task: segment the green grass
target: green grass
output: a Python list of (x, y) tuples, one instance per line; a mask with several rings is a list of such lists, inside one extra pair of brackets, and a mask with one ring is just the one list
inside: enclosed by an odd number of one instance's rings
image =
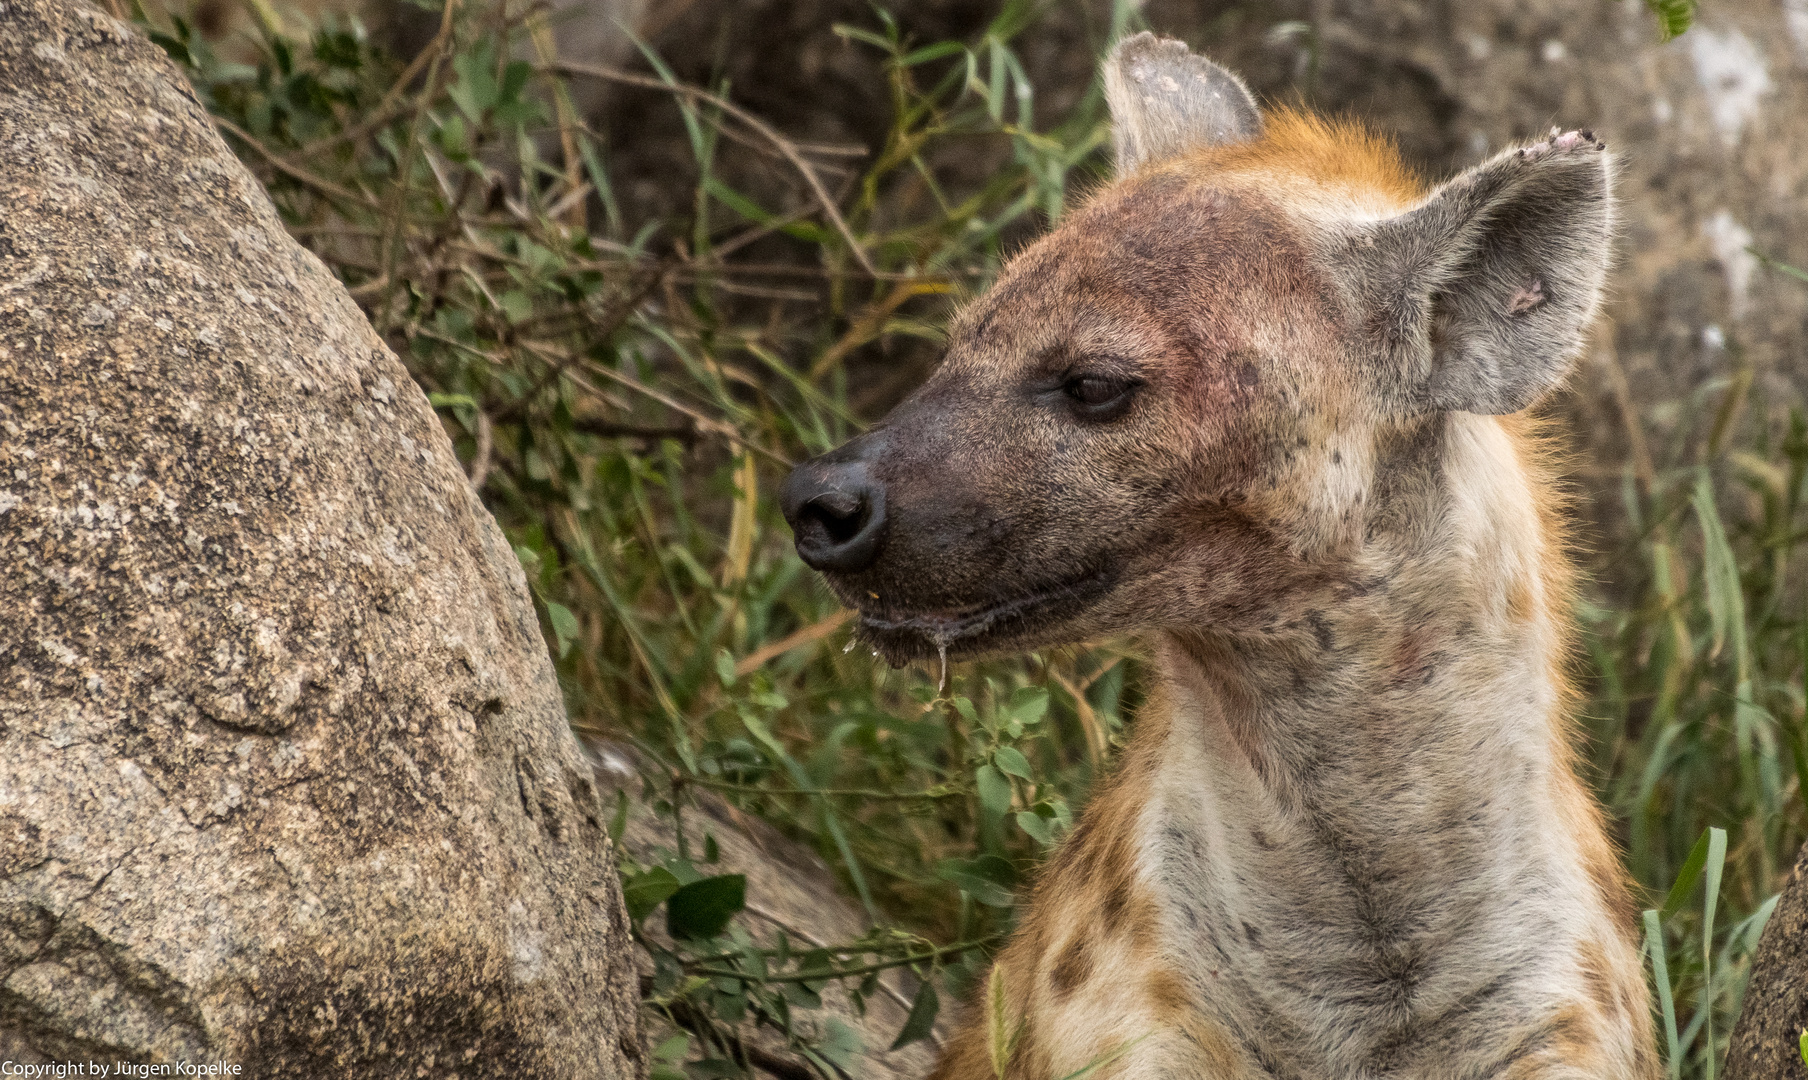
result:
[[(296, 15), (266, 11), (254, 38), (210, 43), (162, 12), (138, 13), (179, 61), (299, 238), (332, 266), (426, 390), (526, 569), (576, 728), (637, 744), (664, 812), (682, 814), (697, 789), (711, 790), (816, 847), (872, 918), (868, 937), (820, 949), (756, 943), (739, 924), (740, 885), (711, 870), (713, 843), (625, 871), (636, 923), (664, 910), (681, 943), (653, 951), (657, 1077), (734, 1075), (748, 1024), (784, 1031), (798, 1063), (827, 1075), (860, 1052), (846, 1027), (804, 1023), (831, 978), (871, 995), (879, 967), (908, 965), (928, 979), (899, 1041), (921, 1037), (947, 993), (967, 993), (1012, 919), (1026, 874), (1065, 830), (1133, 714), (1145, 660), (1128, 640), (953, 668), (892, 670), (846, 645), (845, 615), (795, 556), (772, 497), (789, 464), (840, 443), (870, 421), (888, 369), (933, 355), (953, 305), (985, 287), (1005, 250), (1059, 218), (1069, 197), (1105, 173), (1107, 133), (1096, 87), (1060, 122), (1037, 124), (1034, 90), (1014, 49), (1036, 26), (1040, 4), (1007, 0), (986, 33), (969, 42), (909, 42), (882, 11), (840, 32), (893, 102), (893, 126), (876, 154), (800, 145), (735, 106), (725, 88), (680, 86), (650, 53), (654, 75), (554, 69), (535, 60), (533, 28), (486, 6), (455, 7), (432, 46), (406, 70), (347, 23), (305, 27)], [(1644, 918), (1663, 1014), (1657, 1019), (1674, 1075), (1711, 1076), (1735, 1014), (1755, 936), (1804, 831), (1803, 663), (1808, 654), (1802, 573), (1808, 423), (1793, 402), (1759, 402), (1735, 347), (1730, 372), (1691, 398), (1630, 419), (1639, 436), (1622, 484), (1626, 535), (1593, 538), (1596, 580), (1580, 610), (1589, 667), (1584, 721), (1590, 770), (1652, 908)], [(600, 77), (660, 93), (685, 150), (682, 213), (647, 218), (616, 192), (611, 169), (636, 132), (592, 133), (570, 108), (569, 81)], [(962, 186), (948, 162), (987, 161), (984, 182)], [(1095, 31), (1099, 48), (1131, 20), (1128, 4)]]

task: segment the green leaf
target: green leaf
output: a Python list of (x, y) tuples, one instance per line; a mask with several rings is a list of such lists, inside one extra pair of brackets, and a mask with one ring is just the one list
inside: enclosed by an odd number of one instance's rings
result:
[(725, 929), (731, 919), (745, 907), (745, 875), (733, 874), (705, 878), (676, 890), (667, 901), (667, 925), (674, 938), (705, 939), (718, 935)]
[(1669, 41), (1686, 32), (1692, 26), (1697, 10), (1697, 0), (1646, 0), (1646, 6), (1659, 18), (1661, 38), (1665, 41)]
[(870, 31), (847, 24), (837, 23), (832, 26), (833, 32), (842, 37), (860, 41), (873, 45), (883, 50), (890, 51), (892, 44), (883, 37)]
[(581, 635), (581, 628), (574, 614), (564, 605), (554, 602), (547, 602), (546, 606), (550, 623), (556, 636), (558, 652), (561, 658), (568, 654), (571, 646)]
[(1015, 815), (1015, 819), (1022, 830), (1045, 847), (1052, 845), (1054, 841), (1053, 830), (1049, 820), (1031, 811), (1021, 811)]
[(1787, 738), (1798, 781), (1798, 791), (1808, 793), (1808, 731), (1804, 731), (1801, 739)]
[[(769, 967), (765, 956), (757, 945), (749, 938), (741, 947), (741, 963), (744, 969), (756, 978), (763, 980), (769, 976)], [(736, 935), (738, 940), (741, 935)]]
[(932, 981), (924, 980), (919, 986), (906, 1021), (889, 1050), (894, 1051), (928, 1036), (933, 1028), (939, 1012), (939, 997)]
[(902, 67), (912, 67), (941, 58), (958, 54), (966, 49), (962, 43), (954, 41), (944, 41), (912, 51), (899, 59), (898, 64)]
[(1002, 772), (1027, 780), (1033, 780), (1028, 760), (1022, 752), (1012, 747), (1001, 747), (994, 752), (994, 763)]
[(196, 66), (193, 57), (184, 41), (163, 32), (151, 30), (149, 36), (153, 42), (160, 46), (172, 60), (181, 65), (192, 68)]
[(622, 789), (617, 791), (617, 807), (608, 828), (608, 834), (612, 842), (619, 843), (624, 832), (628, 814), (628, 800), (626, 790)]
[(857, 1072), (859, 1063), (864, 1053), (864, 1044), (858, 1032), (840, 1019), (830, 1015), (825, 1021), (824, 1034), (816, 1048), (820, 1055), (830, 1061), (844, 1074), (853, 1075)]
[(1717, 655), (1729, 634), (1733, 641), (1737, 678), (1742, 681), (1747, 677), (1747, 660), (1744, 607), (1740, 573), (1715, 502), (1712, 481), (1704, 466), (1698, 472), (1692, 502), (1701, 527), (1704, 544), (1704, 583), (1713, 637), (1711, 655)]
[(1010, 707), (1013, 717), (1028, 727), (1041, 721), (1046, 714), (1049, 706), (1049, 692), (1045, 686), (1028, 686), (1020, 688), (1013, 693)]
[(763, 224), (773, 221), (775, 216), (761, 207), (750, 198), (731, 188), (714, 176), (705, 177), (703, 185), (707, 192), (751, 222), (758, 224)]
[(524, 61), (513, 61), (506, 67), (501, 84), (498, 90), (497, 101), (498, 105), (513, 104), (519, 99), (520, 94), (532, 72), (532, 66)]
[(663, 1041), (653, 1050), (652, 1057), (654, 1061), (671, 1064), (682, 1062), (689, 1052), (691, 1038), (689, 1034), (681, 1032), (670, 1037)]
[(984, 808), (995, 815), (1002, 815), (1010, 809), (1012, 798), (1012, 790), (1009, 782), (999, 770), (991, 765), (982, 765), (975, 771), (975, 780), (980, 800)]
[(1666, 922), (1678, 911), (1687, 900), (1706, 865), (1710, 840), (1710, 833), (1705, 830), (1690, 851), (1660, 911), (1660, 918)]
[(1808, 1029), (1804, 1029), (1801, 1034), (1799, 1041), (1799, 1051), (1804, 1064), (1808, 1064)]
[(461, 116), (454, 114), (447, 117), (440, 127), (438, 135), (438, 141), (447, 154), (456, 161), (461, 161), (469, 156), (468, 133), (464, 120)]
[(499, 89), (493, 74), (494, 64), (493, 46), (487, 40), (469, 51), (455, 56), (452, 66), (459, 79), (448, 89), (448, 94), (473, 123), (481, 123), (484, 112), (496, 103)]
[(1779, 892), (1773, 895), (1762, 904), (1757, 911), (1747, 918), (1747, 938), (1744, 949), (1748, 953), (1754, 953), (1761, 939), (1762, 935), (1782, 896)]
[(499, 303), (509, 322), (517, 324), (528, 321), (533, 316), (533, 300), (524, 290), (514, 289), (503, 293), (499, 298)]
[(478, 403), (469, 394), (451, 394), (435, 392), (430, 392), (428, 398), (431, 406), (435, 408), (463, 407), (476, 408)]
[(955, 885), (980, 903), (991, 907), (1010, 908), (1016, 901), (1008, 886), (1013, 878), (1010, 864), (1001, 858), (987, 855), (971, 860), (943, 860), (937, 864), (937, 876)]
[(717, 675), (723, 687), (728, 688), (733, 686), (737, 680), (734, 657), (726, 648), (718, 648), (715, 657), (715, 664)]
[(680, 889), (681, 884), (676, 876), (663, 867), (657, 867), (642, 873), (625, 877), (623, 885), (624, 900), (631, 918), (639, 922)]

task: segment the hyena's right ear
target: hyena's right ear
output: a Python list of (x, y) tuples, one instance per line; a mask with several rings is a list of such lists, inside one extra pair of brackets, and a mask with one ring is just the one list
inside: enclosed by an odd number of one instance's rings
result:
[(1587, 131), (1556, 132), (1534, 146), (1506, 151), (1444, 183), (1416, 208), (1389, 219), (1356, 224), (1338, 248), (1336, 273), (1364, 313), (1359, 319), (1384, 358), (1377, 366), (1379, 394), (1389, 407), (1412, 413), (1458, 411), (1498, 416), (1523, 410), (1563, 382), (1599, 305), (1612, 251), (1614, 212), (1611, 165), (1604, 144)]
[(1260, 133), (1261, 119), (1254, 99), (1236, 76), (1205, 58), (1191, 53), (1183, 42), (1143, 32), (1120, 41), (1104, 62), (1103, 71), (1107, 100), (1113, 123), (1119, 175), (1124, 175), (1145, 164), (1168, 159), (1194, 148), (1248, 140)]

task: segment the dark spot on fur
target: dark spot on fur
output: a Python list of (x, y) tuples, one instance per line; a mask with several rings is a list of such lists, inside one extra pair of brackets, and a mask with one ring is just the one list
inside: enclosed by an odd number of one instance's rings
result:
[(1102, 922), (1106, 929), (1115, 930), (1120, 928), (1130, 900), (1128, 882), (1120, 880), (1110, 887), (1105, 894), (1101, 907)]
[(1334, 643), (1334, 635), (1322, 612), (1315, 610), (1307, 613), (1306, 620), (1314, 634), (1316, 640), (1321, 650), (1330, 651)]
[(1062, 951), (1050, 972), (1050, 983), (1057, 997), (1064, 998), (1070, 995), (1076, 987), (1090, 976), (1094, 964), (1084, 938), (1074, 937)]

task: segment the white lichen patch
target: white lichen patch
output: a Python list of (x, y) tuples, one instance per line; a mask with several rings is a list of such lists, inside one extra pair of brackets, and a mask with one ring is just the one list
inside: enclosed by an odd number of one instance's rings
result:
[(1748, 306), (1750, 286), (1759, 261), (1747, 250), (1753, 241), (1752, 233), (1736, 221), (1728, 209), (1722, 208), (1701, 224), (1701, 232), (1717, 260), (1721, 263), (1726, 278), (1730, 312), (1734, 320), (1742, 318)]
[(508, 942), (513, 961), (513, 976), (518, 983), (530, 983), (539, 979), (545, 966), (544, 948), (547, 934), (537, 926), (522, 902), (518, 899), (511, 901), (507, 909), (508, 919)]
[(1808, 0), (1785, 0), (1783, 5), (1785, 25), (1794, 45), (1798, 64), (1808, 67)]
[(1731, 27), (1718, 31), (1699, 25), (1686, 36), (1698, 79), (1706, 97), (1713, 125), (1727, 148), (1737, 145), (1744, 128), (1758, 113), (1762, 98), (1774, 88), (1761, 52), (1741, 30)]

